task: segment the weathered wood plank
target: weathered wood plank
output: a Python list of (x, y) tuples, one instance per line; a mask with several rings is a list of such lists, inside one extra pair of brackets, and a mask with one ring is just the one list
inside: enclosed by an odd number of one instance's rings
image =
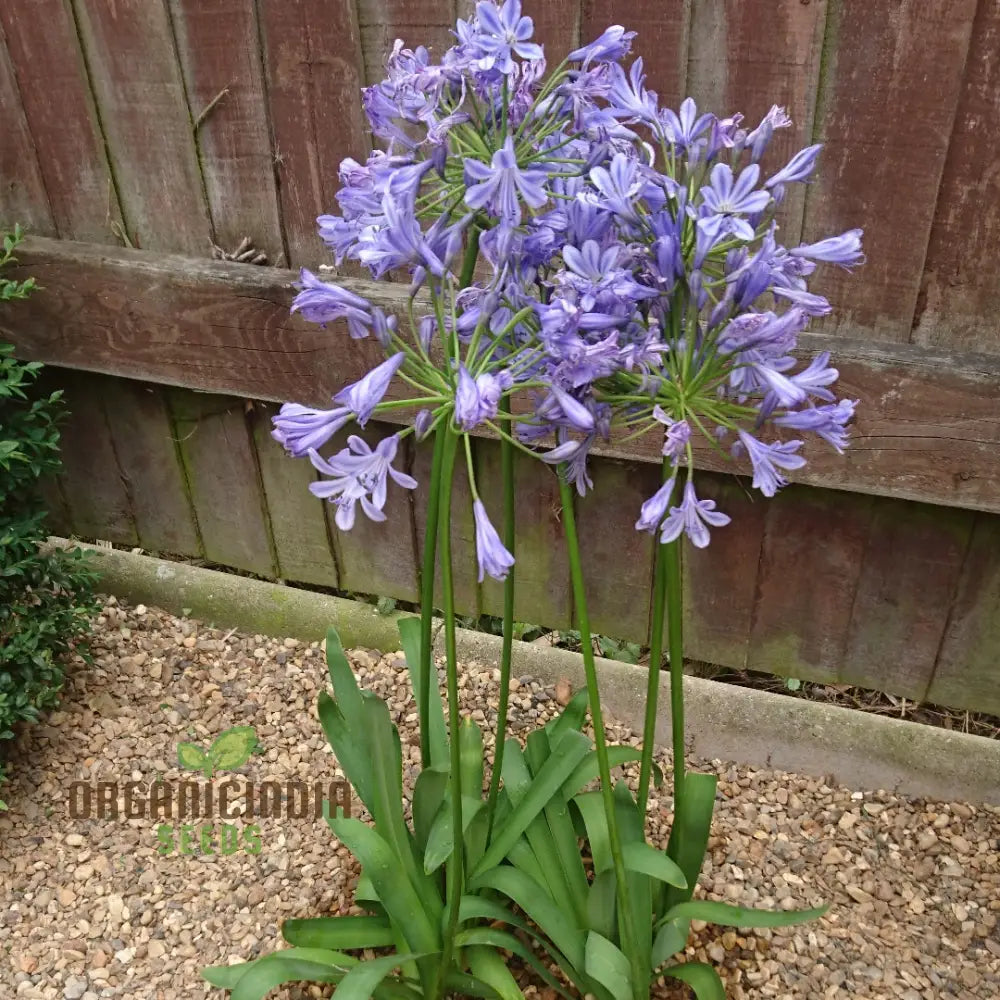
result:
[(271, 418), (278, 408), (267, 404), (259, 403), (254, 405), (250, 418), (278, 564), (278, 574), (281, 579), (338, 588), (339, 580), (323, 503), (309, 492), (309, 484), (318, 477), (307, 459), (292, 460), (271, 436)]
[(1000, 0), (981, 0), (977, 11), (959, 104), (940, 188), (913, 329), (914, 342), (995, 353), (1000, 352), (1000, 329), (994, 320), (1000, 307), (1000, 269), (983, 264), (995, 255), (1000, 235), (1000, 132), (995, 126), (1000, 117)]
[(827, 144), (819, 163), (819, 174), (806, 195), (804, 237), (812, 241), (856, 226), (865, 227), (866, 266), (853, 274), (831, 267), (818, 274), (811, 288), (838, 303), (835, 313), (823, 321), (822, 330), (831, 332), (860, 327), (881, 341), (908, 341), (942, 172), (958, 101), (976, 0), (896, 0), (892, 3), (832, 3), (824, 45), (824, 70), (816, 119), (819, 126), (817, 140)]
[(686, 95), (686, 79), (691, 10), (695, 0), (668, 0), (640, 5), (624, 0), (582, 0), (581, 43), (586, 44), (596, 38), (610, 25), (619, 24), (638, 33), (633, 45), (632, 56), (642, 56), (647, 77), (647, 86), (658, 94), (661, 106), (677, 108)]
[(686, 647), (689, 656), (706, 662), (724, 664), (742, 669), (746, 666), (755, 603), (757, 578), (769, 501), (751, 494), (745, 482), (730, 476), (700, 474), (695, 479), (698, 496), (715, 501), (718, 509), (731, 516), (732, 524), (713, 530), (710, 546), (702, 551), (686, 545), (683, 557), (685, 589), (684, 618)]
[[(803, 664), (809, 664), (809, 679), (837, 683), (859, 578), (860, 567), (868, 537), (873, 500), (869, 497), (790, 487), (767, 504), (766, 520), (746, 665), (748, 669), (794, 677)], [(722, 530), (739, 530), (738, 525), (731, 525)]]
[[(19, 4), (0, 4), (0, 20), (17, 79), (24, 112), (38, 156), (38, 170), (48, 196), (55, 228), (62, 238), (106, 243), (117, 243), (109, 225), (113, 221), (120, 222), (120, 211), (73, 18), (67, 0), (32, 0)], [(12, 133), (4, 126), (5, 144)], [(2, 177), (11, 176), (4, 166)]]
[(523, 4), (523, 13), (532, 17), (534, 24), (534, 40), (543, 45), (547, 65), (550, 70), (555, 68), (567, 54), (581, 44), (580, 39), (582, 15), (581, 0), (530, 0)]
[(63, 463), (64, 493), (75, 533), (86, 539), (100, 539), (132, 547), (139, 543), (127, 482), (115, 451), (103, 402), (107, 380), (88, 373), (63, 370), (51, 375), (64, 391), (69, 415), (61, 430), (60, 453)]
[(957, 593), (949, 611), (949, 619), (931, 681), (922, 699), (928, 702), (1000, 714), (1000, 686), (997, 682), (1000, 644), (1000, 516), (977, 514)]
[[(382, 357), (374, 339), (351, 341), (340, 329), (323, 330), (288, 314), (293, 276), (290, 272), (34, 238), (26, 241), (15, 276), (36, 275), (45, 292), (13, 306), (0, 306), (0, 334), (16, 344), (25, 356), (61, 365), (267, 400), (291, 399), (326, 406), (332, 394), (365, 372)], [(841, 373), (841, 394), (861, 400), (853, 444), (844, 457), (816, 447), (800, 481), (818, 485), (991, 511), (1000, 511), (1000, 429), (995, 400), (1000, 378), (1000, 361), (991, 356), (963, 354), (905, 344), (882, 345), (821, 335), (802, 336), (803, 354), (832, 349)], [(391, 311), (403, 309), (406, 290), (388, 283), (343, 279), (343, 284)], [(658, 442), (651, 437), (603, 452), (620, 458), (659, 461)], [(726, 471), (713, 453), (698, 455), (703, 467)]]
[[(419, 599), (418, 574), (418, 559), (414, 547), (413, 513), (415, 501), (412, 493), (389, 481), (385, 506), (386, 522), (371, 522), (358, 507), (354, 527), (349, 531), (342, 531), (334, 522), (335, 509), (332, 504), (325, 504), (329, 528), (337, 556), (341, 589), (360, 594), (384, 596), (415, 602)], [(362, 430), (352, 429), (372, 446), (399, 428), (373, 421)], [(407, 438), (398, 450), (396, 466), (405, 470), (412, 470), (414, 463)], [(349, 432), (345, 429), (333, 438), (329, 446), (321, 450), (324, 455), (334, 454), (346, 445)], [(410, 471), (426, 487), (426, 477), (421, 479), (420, 472)], [(457, 538), (456, 546), (463, 543)]]
[(921, 698), (929, 685), (955, 593), (975, 516), (973, 512), (879, 499), (875, 501), (840, 672), (840, 680), (910, 698)]
[(196, 138), (217, 244), (230, 251), (248, 236), (257, 248), (264, 250), (274, 264), (284, 253), (256, 12), (254, 0), (218, 0), (210, 5), (194, 0), (169, 0), (181, 64), (193, 118), (205, 117), (196, 128)]
[(366, 83), (373, 84), (385, 78), (385, 60), (397, 38), (403, 39), (407, 48), (414, 49), (421, 45), (427, 47), (433, 59), (439, 59), (444, 51), (454, 43), (452, 32), (458, 7), (458, 16), (467, 17), (474, 4), (459, 0), (457, 4), (452, 0), (358, 0), (357, 6)]
[(199, 533), (188, 491), (178, 445), (162, 387), (124, 379), (91, 377), (91, 392), (103, 399), (110, 433), (126, 487), (130, 496), (139, 544), (147, 550), (195, 557), (203, 555)]
[[(827, 0), (804, 4), (797, 0), (725, 0), (717, 3), (692, 5), (687, 90), (700, 106), (724, 116), (739, 112), (745, 116), (743, 125), (753, 129), (774, 103), (785, 107), (794, 122), (791, 127), (776, 132), (762, 166), (769, 173), (781, 168), (796, 151), (812, 143), (813, 121), (826, 16)], [(796, 244), (801, 232), (805, 188), (793, 184), (778, 216), (784, 243)]]
[(258, 7), (264, 41), (266, 80), (279, 183), (280, 202), (290, 266), (311, 266), (331, 259), (316, 233), (316, 216), (335, 211), (339, 162), (347, 156), (364, 159), (370, 145), (363, 126), (359, 91), (363, 80), (359, 31), (353, 3), (330, 3), (325, 0), (259, 0)]
[(183, 82), (175, 51), (173, 35), (165, 5), (141, 0), (117, 0), (112, 4), (97, 0), (74, 0), (76, 15), (130, 240), (143, 248), (207, 254), (212, 233)]
[(205, 558), (214, 563), (245, 570), (266, 577), (276, 576), (267, 510), (260, 483), (260, 477), (246, 414), (246, 402), (242, 399), (181, 390), (172, 390), (167, 394), (204, 548)]
[(47, 193), (41, 177), (34, 143), (27, 124), (16, 77), (2, 29), (0, 27), (0, 134), (4, 138), (0, 142), (0, 229), (7, 232), (17, 223), (37, 233), (54, 235), (56, 230)]

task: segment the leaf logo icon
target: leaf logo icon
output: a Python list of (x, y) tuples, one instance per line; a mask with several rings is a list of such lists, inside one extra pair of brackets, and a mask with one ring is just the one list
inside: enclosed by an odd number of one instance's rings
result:
[(249, 726), (231, 727), (219, 735), (207, 752), (196, 744), (188, 742), (178, 743), (178, 760), (181, 768), (201, 771), (206, 778), (211, 778), (216, 771), (229, 771), (237, 769), (248, 760), (258, 745), (257, 737), (254, 728)]

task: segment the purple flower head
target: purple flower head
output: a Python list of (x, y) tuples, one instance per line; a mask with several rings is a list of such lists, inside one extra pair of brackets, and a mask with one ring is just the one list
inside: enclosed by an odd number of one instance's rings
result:
[(773, 418), (773, 424), (791, 428), (795, 430), (815, 433), (830, 444), (839, 453), (843, 453), (848, 444), (847, 424), (852, 420), (858, 401), (842, 400), (834, 404), (805, 408)]
[(663, 110), (660, 115), (660, 125), (664, 138), (678, 149), (684, 151), (692, 151), (699, 139), (714, 124), (715, 116), (709, 113), (698, 115), (696, 104), (690, 97), (682, 102), (678, 114), (669, 109)]
[(818, 155), (822, 148), (822, 144), (815, 144), (807, 147), (795, 154), (785, 167), (784, 167), (765, 182), (765, 187), (771, 188), (789, 183), (806, 181), (812, 173)]
[(676, 477), (670, 477), (659, 489), (654, 495), (643, 503), (640, 512), (640, 516), (635, 525), (636, 530), (653, 533), (659, 525), (667, 511), (673, 493)]
[(500, 6), (488, 0), (481, 0), (476, 6), (476, 21), (478, 30), (470, 37), (471, 45), (483, 56), (482, 68), (494, 68), (502, 74), (511, 74), (517, 68), (511, 55), (516, 55), (525, 60), (539, 60), (543, 58), (543, 51), (540, 45), (529, 41), (533, 33), (533, 23), (530, 17), (521, 17), (521, 0), (507, 0)]
[(300, 281), (296, 286), (300, 290), (293, 300), (291, 312), (299, 311), (307, 321), (322, 325), (342, 319), (346, 320), (350, 336), (355, 339), (367, 338), (368, 328), (372, 322), (371, 305), (367, 300), (344, 289), (324, 282), (311, 272), (304, 268), (300, 272)]
[(854, 266), (865, 263), (865, 257), (861, 249), (862, 229), (852, 229), (838, 236), (832, 237), (810, 244), (803, 244), (789, 251), (792, 256), (837, 264), (848, 270)]
[(399, 352), (380, 364), (358, 381), (344, 388), (334, 397), (334, 401), (348, 407), (356, 416), (358, 422), (362, 427), (366, 424), (374, 409), (384, 396), (393, 377), (405, 360), (405, 353)]
[(310, 451), (321, 447), (354, 416), (353, 411), (346, 407), (324, 410), (315, 409), (295, 403), (285, 403), (272, 419), (273, 427), (271, 435), (292, 457), (303, 457)]
[(464, 431), (469, 431), (479, 424), (496, 416), (503, 393), (511, 388), (514, 379), (508, 372), (502, 371), (497, 374), (483, 373), (474, 379), (463, 364), (459, 366), (455, 403), (455, 422)]
[[(771, 196), (767, 191), (755, 190), (759, 176), (759, 167), (755, 164), (748, 165), (734, 182), (733, 172), (728, 164), (717, 163), (710, 173), (710, 185), (701, 189), (703, 205), (709, 212), (729, 217), (739, 214), (751, 215), (763, 211), (771, 201)], [(726, 229), (735, 235), (746, 240), (753, 240), (754, 228), (743, 219), (731, 219)]]
[(584, 69), (594, 61), (605, 62), (616, 62), (628, 54), (631, 49), (631, 44), (636, 35), (635, 31), (627, 31), (620, 25), (611, 25), (599, 37), (590, 43), (571, 52), (567, 57), (569, 61), (582, 61)]
[(644, 179), (639, 175), (638, 161), (624, 153), (617, 153), (613, 158), (609, 168), (595, 167), (590, 172), (590, 180), (602, 197), (593, 201), (628, 222), (638, 222), (635, 204), (644, 188)]
[(691, 434), (691, 428), (686, 420), (675, 420), (658, 405), (653, 408), (653, 418), (667, 427), (662, 451), (662, 455), (678, 460), (684, 453)]
[[(773, 497), (778, 490), (788, 482), (777, 470), (792, 470), (800, 468), (806, 464), (805, 457), (797, 454), (798, 449), (802, 447), (803, 442), (799, 440), (766, 444), (744, 431), (738, 431), (739, 443), (745, 449), (753, 468), (753, 476), (752, 485), (768, 497)], [(734, 445), (735, 452), (741, 450), (738, 445)]]
[(519, 195), (531, 208), (540, 209), (549, 199), (544, 187), (548, 172), (537, 168), (520, 169), (517, 162), (512, 137), (508, 137), (503, 147), (495, 152), (489, 166), (478, 160), (465, 159), (465, 171), (467, 180), (471, 182), (465, 194), (465, 202), (472, 209), (486, 209), (508, 226), (517, 226), (521, 220), (521, 209)]
[(730, 523), (731, 518), (727, 515), (715, 510), (716, 505), (714, 500), (699, 500), (696, 495), (693, 484), (690, 479), (685, 486), (681, 505), (676, 507), (671, 507), (669, 515), (662, 523), (660, 541), (664, 544), (675, 541), (684, 532), (695, 547), (704, 549), (709, 543), (710, 539), (709, 526), (720, 527)]
[(504, 546), (490, 520), (483, 504), (478, 498), (473, 503), (475, 530), (476, 551), (479, 570), (478, 579), (481, 583), (487, 574), (495, 580), (504, 580), (516, 560)]
[(309, 452), (310, 461), (318, 471), (334, 478), (309, 484), (310, 491), (317, 497), (328, 500), (337, 506), (335, 521), (342, 530), (350, 530), (355, 521), (355, 506), (360, 501), (364, 512), (372, 521), (386, 520), (383, 510), (387, 493), (387, 477), (391, 477), (397, 484), (407, 489), (415, 489), (418, 483), (410, 476), (391, 467), (400, 441), (397, 434), (381, 440), (373, 451), (361, 437), (352, 435), (348, 440), (347, 447), (328, 460), (324, 460), (315, 450)]

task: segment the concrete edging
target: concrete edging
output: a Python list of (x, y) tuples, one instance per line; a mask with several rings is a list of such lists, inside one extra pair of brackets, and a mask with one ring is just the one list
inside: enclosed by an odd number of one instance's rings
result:
[[(723, 760), (824, 777), (861, 789), (886, 789), (913, 796), (1000, 804), (1000, 741), (687, 676), (685, 688), (689, 752), (702, 759)], [(337, 626), (346, 648), (365, 647), (394, 652), (399, 648), (396, 624), (399, 614), (381, 616), (372, 605), (124, 551), (92, 547), (105, 591), (138, 603), (154, 605), (175, 614), (187, 613), (205, 622), (278, 637), (289, 636), (311, 641), (323, 639), (330, 624)], [(641, 732), (647, 674), (643, 668), (600, 658), (601, 696), (609, 715)], [(513, 675), (531, 675), (549, 684), (566, 676), (575, 688), (583, 684), (583, 664), (579, 653), (514, 641)], [(457, 638), (460, 658), (495, 665), (500, 661), (501, 638), (460, 628)], [(669, 696), (665, 675), (662, 683), (657, 741), (670, 741)]]

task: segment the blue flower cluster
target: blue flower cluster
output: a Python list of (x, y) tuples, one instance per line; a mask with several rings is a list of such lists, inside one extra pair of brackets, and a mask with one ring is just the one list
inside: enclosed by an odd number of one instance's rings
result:
[[(388, 475), (406, 489), (416, 484), (390, 465), (400, 438), (446, 426), (463, 435), (483, 425), (562, 470), (583, 494), (591, 484), (586, 467), (590, 448), (619, 430), (626, 439), (661, 433), (669, 470), (664, 486), (643, 505), (636, 527), (671, 541), (683, 534), (698, 547), (729, 518), (696, 494), (692, 476), (696, 441), (750, 464), (754, 487), (771, 497), (805, 461), (799, 434), (813, 433), (842, 452), (856, 401), (837, 399), (831, 389), (839, 374), (824, 353), (802, 367), (793, 354), (798, 334), (832, 307), (806, 286), (818, 262), (849, 268), (863, 262), (860, 229), (789, 249), (778, 242), (776, 212), (790, 185), (809, 181), (821, 147), (809, 146), (771, 174), (762, 164), (774, 132), (791, 124), (783, 109), (774, 106), (757, 126), (699, 111), (689, 98), (675, 111), (662, 107), (646, 84), (641, 58), (624, 67), (634, 33), (614, 25), (548, 73), (519, 0), (481, 0), (472, 19), (457, 21), (454, 44), (435, 64), (426, 49), (394, 44), (386, 80), (362, 92), (371, 131), (385, 144), (362, 164), (347, 158), (340, 169), (339, 214), (319, 217), (319, 233), (338, 261), (360, 261), (376, 279), (406, 271), (412, 295), (407, 329), (363, 298), (303, 271), (293, 309), (318, 324), (343, 319), (351, 337), (375, 336), (390, 359), (338, 395), (328, 412), (288, 403), (275, 420), (274, 437), (332, 479), (314, 484), (314, 492), (338, 504), (337, 524), (349, 528), (358, 501), (367, 515), (381, 520)], [(362, 424), (389, 406), (384, 394), (394, 376), (406, 378), (421, 409), (415, 422), (371, 451), (356, 438), (334, 459), (322, 459), (317, 450), (351, 418)], [(469, 461), (481, 572), (503, 578), (511, 562), (486, 514)], [(513, 392), (527, 397), (513, 418), (499, 404)]]

